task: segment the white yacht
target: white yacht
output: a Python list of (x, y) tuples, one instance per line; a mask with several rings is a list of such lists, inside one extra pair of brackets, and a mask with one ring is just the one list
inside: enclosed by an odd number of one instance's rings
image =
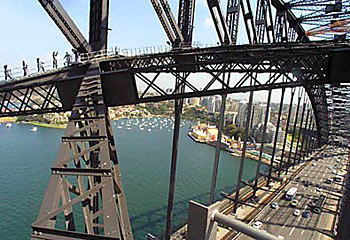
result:
[(11, 128), (12, 126), (12, 124), (11, 123), (7, 123), (6, 126), (6, 128)]
[(33, 132), (37, 132), (38, 128), (36, 127), (32, 127), (30, 131)]

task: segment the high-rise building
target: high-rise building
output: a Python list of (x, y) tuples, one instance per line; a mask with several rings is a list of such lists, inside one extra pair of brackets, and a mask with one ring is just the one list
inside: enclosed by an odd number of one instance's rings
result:
[(236, 120), (236, 125), (239, 126), (244, 126), (244, 123), (246, 118), (248, 102), (244, 100), (243, 100), (238, 103), (238, 108)]
[(221, 105), (222, 100), (220, 96), (216, 96), (215, 99), (215, 111), (218, 112), (220, 111)]
[(210, 96), (209, 98), (208, 96), (207, 102), (208, 100), (207, 104), (207, 108), (209, 113), (215, 113), (216, 109), (215, 107), (216, 107), (215, 101), (215, 97), (214, 96)]

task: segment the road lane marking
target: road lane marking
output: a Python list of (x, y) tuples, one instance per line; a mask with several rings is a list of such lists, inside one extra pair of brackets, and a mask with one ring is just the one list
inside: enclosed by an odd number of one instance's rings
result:
[(269, 221), (271, 217), (270, 215), (266, 220), (267, 221)]
[(289, 234), (290, 235), (292, 235), (293, 231), (294, 233), (295, 227), (293, 227)]
[(302, 236), (305, 230), (302, 230), (301, 234)]

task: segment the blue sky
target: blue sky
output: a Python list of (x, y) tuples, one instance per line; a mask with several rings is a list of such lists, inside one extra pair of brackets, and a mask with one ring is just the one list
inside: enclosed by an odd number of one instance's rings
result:
[[(3, 65), (8, 64), (10, 68), (21, 67), (22, 59), (28, 63), (30, 68), (35, 68), (36, 64), (36, 58), (39, 57), (47, 64), (51, 65), (52, 60), (51, 55), (53, 51), (58, 51), (61, 59), (66, 51), (70, 51), (72, 47), (48, 15), (42, 8), (40, 4), (37, 0), (0, 0), (0, 31), (1, 35), (0, 42), (0, 71), (3, 71)], [(109, 47), (134, 48), (165, 45), (167, 38), (155, 13), (149, 0), (110, 0), (110, 13), (109, 26), (112, 29), (109, 34)], [(194, 41), (211, 44), (217, 43), (218, 39), (212, 23), (206, 0), (197, 0), (196, 6), (194, 36)], [(61, 0), (62, 5), (79, 27), (84, 36), (88, 39), (89, 7), (89, 0)], [(239, 39), (239, 43), (245, 43), (245, 32), (242, 16), (240, 20)], [(169, 0), (171, 7), (177, 20), (178, 0)], [(266, 92), (262, 93), (257, 93), (255, 98), (259, 100), (266, 100)], [(221, 2), (224, 15), (226, 10), (226, 0)], [(279, 101), (279, 93), (273, 94), (273, 101)], [(247, 94), (238, 94), (234, 96), (241, 98), (247, 98)], [(255, 12), (254, 6), (252, 11)]]
[[(51, 55), (52, 51), (57, 50), (62, 54), (67, 50), (71, 50), (71, 47), (60, 31), (42, 8), (38, 1), (34, 0), (0, 0), (1, 5), (0, 12), (0, 30), (1, 34), (0, 43), (0, 66), (7, 64), (11, 67), (20, 66), (22, 60), (26, 60), (29, 64), (34, 64), (37, 56), (51, 62)], [(110, 0), (110, 23), (109, 46), (117, 46), (123, 48), (134, 48), (152, 46), (164, 45), (167, 40), (166, 36), (152, 7), (150, 1), (146, 0)], [(207, 9), (205, 0), (197, 0), (196, 9), (195, 22), (194, 41), (199, 41), (205, 43), (216, 43), (218, 40), (210, 19), (209, 11)], [(73, 19), (88, 40), (88, 22), (89, 0), (60, 0), (63, 6)], [(169, 2), (176, 17), (177, 16), (178, 0), (170, 0)], [(221, 4), (226, 6), (226, 1)]]

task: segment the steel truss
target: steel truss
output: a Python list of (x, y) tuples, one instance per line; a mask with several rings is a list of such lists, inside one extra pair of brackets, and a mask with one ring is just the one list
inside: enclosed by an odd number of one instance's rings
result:
[[(104, 103), (98, 66), (92, 65), (82, 81), (71, 115), (66, 132), (62, 138), (62, 142), (57, 161), (52, 169), (51, 175), (47, 190), (41, 206), (38, 218), (32, 225), (33, 232), (32, 239), (71, 239), (133, 239), (121, 178), (113, 135), (106, 105)], [(83, 212), (83, 217), (86, 229), (77, 229), (75, 219), (79, 214), (79, 210)], [(58, 231), (60, 214), (64, 214), (65, 228)]]
[[(253, 116), (252, 105), (254, 91), (269, 90), (269, 104), (272, 89), (282, 88), (281, 104), (279, 110), (276, 138), (281, 124), (282, 102), (287, 88), (293, 88), (286, 130), (292, 125), (294, 134), (297, 127), (303, 137), (296, 139), (298, 148), (292, 153), (293, 147), (278, 161), (275, 156), (276, 148), (275, 143), (267, 177), (260, 172), (263, 145), (260, 152), (259, 162), (253, 184), (242, 181), (245, 156), (245, 149), (242, 155), (236, 191), (234, 210), (241, 204), (240, 191), (243, 186), (251, 186), (255, 194), (261, 182), (261, 176), (266, 177), (268, 187), (272, 180), (278, 179), (276, 175), (301, 161), (315, 148), (331, 140), (337, 141), (335, 135), (348, 138), (350, 134), (346, 129), (348, 123), (347, 112), (339, 104), (348, 102), (347, 98), (338, 97), (347, 86), (330, 85), (329, 66), (335, 52), (348, 50), (349, 43), (311, 42), (302, 27), (302, 20), (294, 15), (292, 9), (315, 7), (311, 13), (303, 18), (305, 23), (320, 20), (325, 23), (346, 16), (348, 8), (346, 4), (344, 13), (319, 14), (325, 0), (292, 1), (288, 3), (278, 0), (257, 0), (255, 19), (250, 0), (229, 0), (227, 4), (227, 15), (225, 20), (218, 0), (206, 0), (221, 46), (202, 49), (191, 48), (194, 18), (195, 0), (179, 0), (178, 22), (176, 22), (167, 0), (150, 0), (174, 50), (169, 53), (130, 57), (120, 56), (97, 59), (56, 72), (4, 84), (0, 90), (0, 116), (14, 116), (73, 110), (63, 139), (57, 161), (52, 169), (50, 181), (37, 219), (33, 224), (32, 239), (133, 239), (124, 193), (121, 182), (117, 154), (107, 110), (111, 106), (170, 100), (175, 100), (175, 123), (170, 174), (166, 238), (170, 239), (172, 228), (172, 214), (175, 190), (175, 180), (177, 163), (178, 140), (183, 98), (221, 94), (223, 100), (220, 113), (220, 133), (222, 129), (227, 93), (250, 92), (250, 102), (246, 119), (244, 150), (247, 145), (247, 136)], [(88, 43), (58, 0), (38, 0), (43, 7), (74, 48), (93, 57), (95, 52), (107, 48), (109, 0), (90, 0), (90, 36)], [(305, 107), (307, 103), (303, 102), (302, 112), (308, 111), (305, 119), (298, 120), (301, 97), (299, 95), (296, 116), (291, 116), (295, 87), (304, 87), (312, 105), (312, 111)], [(112, 101), (106, 83), (110, 81), (116, 92), (119, 86), (113, 83), (124, 81), (122, 90), (135, 97), (126, 98), (122, 101)], [(251, 44), (237, 46), (239, 17), (242, 10), (246, 36)], [(217, 143), (210, 202), (214, 201), (215, 184), (220, 148)], [(167, 91), (162, 88), (161, 74), (167, 74), (174, 78), (173, 87)], [(207, 84), (199, 84), (190, 77), (196, 73), (206, 73), (209, 77)], [(78, 229), (75, 218), (83, 216), (84, 228)], [(339, 7), (335, 4), (330, 12), (337, 12)], [(142, 83), (146, 88), (138, 88), (137, 83)], [(267, 120), (266, 116), (263, 131), (265, 135)], [(329, 92), (336, 97), (329, 101)], [(287, 148), (285, 139), (282, 153)], [(317, 128), (317, 138), (313, 133)], [(277, 13), (273, 19), (272, 12)], [(238, 76), (235, 81), (229, 80)]]

